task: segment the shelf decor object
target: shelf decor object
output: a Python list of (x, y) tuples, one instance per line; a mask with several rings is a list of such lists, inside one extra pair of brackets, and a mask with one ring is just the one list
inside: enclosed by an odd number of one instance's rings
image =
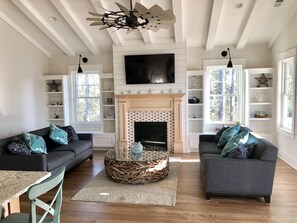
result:
[(47, 83), (47, 84), (49, 87), (49, 92), (59, 92), (59, 88), (61, 85), (61, 83), (57, 83), (54, 79), (51, 83)]
[(265, 75), (263, 72), (260, 78), (255, 78), (258, 82), (257, 88), (258, 87), (269, 87), (268, 82), (269, 81), (273, 79), (271, 78), (269, 78), (265, 77)]
[(89, 12), (90, 16), (91, 15), (95, 17), (85, 19), (92, 22), (89, 26), (102, 26), (99, 30), (110, 28), (115, 28), (115, 30), (126, 29), (127, 33), (136, 30), (140, 31), (144, 29), (145, 30), (151, 30), (155, 32), (162, 28), (168, 28), (168, 26), (175, 24), (176, 19), (172, 11), (168, 9), (164, 11), (159, 5), (155, 5), (148, 9), (140, 3), (136, 2), (133, 10), (132, 0), (130, 0), (130, 10), (124, 6), (116, 2), (116, 4), (120, 10), (118, 11), (113, 11), (105, 9), (99, 6), (97, 6), (106, 11), (100, 14), (95, 12)]
[(268, 118), (268, 114), (266, 112), (262, 111), (256, 111), (254, 117), (257, 118)]

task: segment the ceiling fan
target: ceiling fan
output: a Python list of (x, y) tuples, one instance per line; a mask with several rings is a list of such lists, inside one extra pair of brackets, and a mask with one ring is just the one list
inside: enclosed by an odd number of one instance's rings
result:
[(130, 0), (130, 10), (118, 3), (116, 3), (120, 10), (121, 11), (112, 11), (104, 9), (106, 13), (101, 14), (94, 12), (89, 12), (90, 16), (91, 15), (95, 17), (85, 19), (89, 21), (93, 21), (89, 26), (103, 26), (98, 30), (101, 30), (113, 27), (115, 30), (126, 29), (128, 33), (135, 30), (151, 30), (155, 32), (162, 28), (168, 28), (169, 26), (174, 24), (176, 19), (172, 11), (168, 9), (164, 11), (159, 5), (155, 5), (148, 9), (140, 3), (136, 2), (133, 10), (132, 4), (132, 0)]

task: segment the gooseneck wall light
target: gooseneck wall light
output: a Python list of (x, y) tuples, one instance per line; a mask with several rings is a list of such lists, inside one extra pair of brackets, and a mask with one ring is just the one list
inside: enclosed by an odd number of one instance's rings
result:
[(80, 65), (80, 62), (82, 59), (83, 63), (87, 63), (88, 61), (89, 60), (85, 57), (81, 57), (83, 56), (79, 55), (79, 63), (77, 73), (83, 73), (83, 71)]
[(227, 48), (227, 51), (222, 51), (221, 54), (223, 57), (227, 57), (225, 56), (229, 55), (229, 60), (227, 66), (229, 68), (233, 68), (232, 59), (231, 61), (231, 56), (229, 48)]

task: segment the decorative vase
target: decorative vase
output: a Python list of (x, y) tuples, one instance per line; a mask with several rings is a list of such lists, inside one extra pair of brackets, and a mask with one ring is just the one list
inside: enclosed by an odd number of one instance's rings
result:
[(137, 143), (132, 143), (131, 148), (132, 155), (133, 154), (141, 154), (143, 150), (143, 147), (141, 143), (139, 142), (135, 142)]

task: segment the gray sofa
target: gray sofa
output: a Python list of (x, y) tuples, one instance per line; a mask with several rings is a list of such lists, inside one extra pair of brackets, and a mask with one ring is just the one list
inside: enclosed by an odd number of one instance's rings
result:
[[(67, 145), (60, 145), (54, 142), (49, 138), (49, 134), (50, 130), (48, 127), (29, 132), (41, 136), (42, 136), (46, 143), (47, 149), (48, 154), (42, 154), (20, 155), (11, 154), (7, 151), (7, 147), (13, 137), (5, 138), (0, 140), (0, 170), (13, 170), (36, 171), (49, 171), (53, 173), (57, 172), (63, 165), (68, 170), (80, 163), (89, 158), (92, 159), (93, 157), (93, 143), (92, 134), (77, 134), (80, 140), (72, 142)], [(22, 134), (16, 136), (23, 139)]]
[(251, 159), (241, 159), (221, 158), (220, 155), (222, 150), (217, 148), (217, 144), (215, 141), (215, 135), (200, 135), (199, 150), (201, 165), (201, 174), (205, 190), (206, 199), (210, 199), (212, 195), (248, 196), (264, 197), (265, 203), (270, 203), (270, 199), (272, 192), (277, 157), (278, 151), (277, 147), (266, 140), (258, 136), (249, 129), (245, 127), (241, 127), (240, 132), (246, 131), (250, 131), (248, 143), (256, 142), (256, 145)]

